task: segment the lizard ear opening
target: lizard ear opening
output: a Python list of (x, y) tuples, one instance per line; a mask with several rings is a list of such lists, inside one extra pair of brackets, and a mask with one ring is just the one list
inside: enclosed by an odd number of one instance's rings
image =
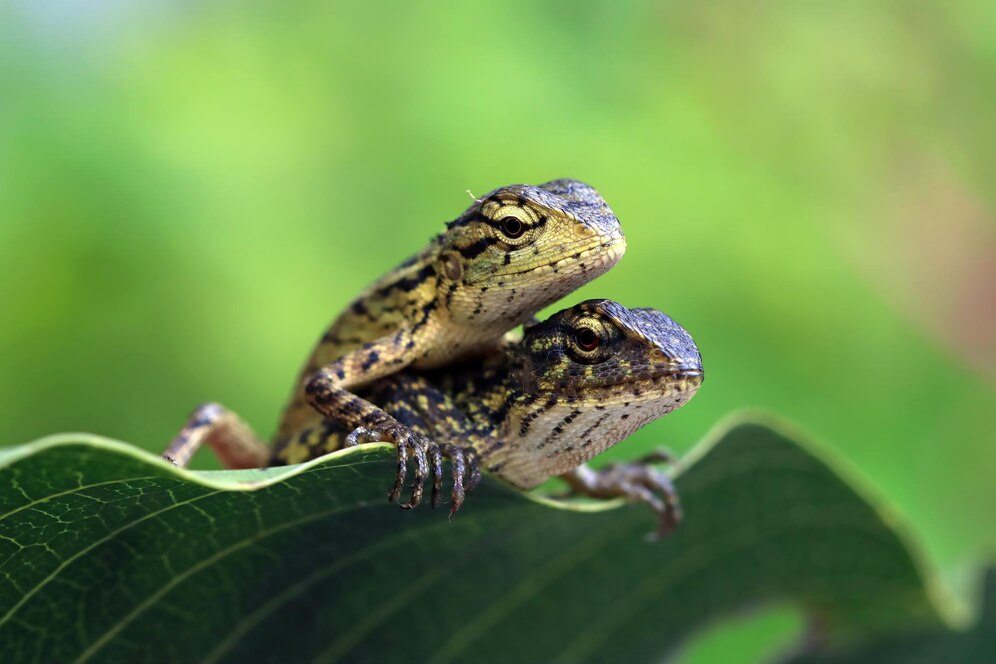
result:
[(443, 255), (440, 260), (444, 276), (451, 281), (458, 281), (462, 276), (463, 266), (459, 256), (456, 253), (450, 252)]

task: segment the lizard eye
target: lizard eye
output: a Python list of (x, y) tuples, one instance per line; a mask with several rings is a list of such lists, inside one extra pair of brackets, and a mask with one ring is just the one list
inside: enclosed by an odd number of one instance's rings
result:
[(594, 351), (600, 345), (601, 341), (600, 337), (592, 329), (584, 328), (579, 330), (575, 333), (574, 340), (575, 344), (583, 351), (588, 352)]
[(517, 218), (513, 216), (505, 216), (500, 221), (500, 229), (503, 234), (512, 239), (520, 237), (525, 231), (525, 225)]

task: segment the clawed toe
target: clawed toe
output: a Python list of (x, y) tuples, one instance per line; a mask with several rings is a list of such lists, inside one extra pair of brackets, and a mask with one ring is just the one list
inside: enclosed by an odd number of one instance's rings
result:
[(410, 453), (414, 458), (416, 462), (415, 475), (411, 488), (411, 494), (408, 502), (401, 506), (405, 509), (411, 509), (416, 507), (420, 504), (422, 499), (425, 481), (430, 473), (429, 461), (427, 456), (429, 445), (424, 441), (418, 440), (410, 445)]
[(438, 445), (433, 445), (430, 449), (430, 456), (432, 463), (431, 470), (433, 481), (431, 500), (431, 505), (434, 509), (439, 506), (441, 494), (443, 477), (443, 470), (442, 463), (443, 455), (441, 450)]
[(450, 459), (452, 487), (449, 518), (463, 505), (466, 494), (481, 482), (481, 473), (476, 453), (472, 449), (451, 445), (441, 445), (433, 443), (416, 434), (403, 437), (397, 442), (397, 471), (394, 485), (387, 498), (392, 502), (398, 502), (404, 490), (410, 461), (414, 460), (414, 477), (410, 487), (410, 496), (407, 502), (401, 503), (402, 509), (411, 509), (420, 505), (424, 496), (425, 481), (432, 479), (430, 505), (435, 508), (440, 504), (444, 479), (443, 458)]
[(474, 489), (480, 482), (482, 477), (480, 469), (478, 455), (473, 449), (468, 449), (465, 453), (469, 473), (466, 488), (468, 492)]
[(451, 506), (449, 516), (450, 520), (463, 504), (465, 496), (464, 479), (466, 469), (465, 457), (462, 450), (453, 446), (447, 446), (444, 452), (451, 460), (452, 477), (453, 485), (451, 493)]
[(678, 495), (669, 477), (662, 472), (642, 463), (617, 463), (596, 471), (584, 466), (562, 476), (568, 483), (574, 495), (585, 495), (595, 498), (609, 498), (622, 497), (635, 502), (641, 502), (649, 506), (658, 515), (659, 523), (657, 533), (658, 537), (667, 535), (674, 531), (682, 519), (682, 511)]
[(378, 442), (385, 438), (386, 436), (372, 429), (364, 427), (358, 427), (347, 435), (344, 442), (344, 446), (349, 447), (353, 447), (363, 443)]
[(407, 474), (407, 465), (409, 446), (406, 441), (400, 441), (396, 443), (397, 451), (397, 468), (395, 482), (387, 498), (391, 502), (397, 502), (401, 494)]
[(652, 496), (652, 500), (645, 500), (659, 516), (658, 537), (667, 536), (675, 530), (682, 520), (683, 512), (677, 492), (668, 476), (660, 472), (640, 465), (640, 472), (634, 472), (633, 482), (643, 491)]

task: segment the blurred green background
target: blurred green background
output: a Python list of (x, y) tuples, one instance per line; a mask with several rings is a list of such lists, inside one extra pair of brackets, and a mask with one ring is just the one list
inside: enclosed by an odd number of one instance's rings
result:
[(661, 442), (684, 451), (727, 412), (750, 405), (787, 417), (845, 458), (900, 511), (951, 580), (996, 551), (996, 224), (996, 5), (990, 2), (481, 2), (399, 3), (245, 2), (90, 3), (78, 1), (5, 3), (0, 15), (0, 428), (7, 445), (65, 429), (97, 432), (160, 451), (197, 402), (221, 400), (268, 434), (305, 354), (330, 320), (361, 288), (415, 250), (468, 205), (466, 189), (479, 194), (503, 184), (574, 176), (594, 184), (615, 209), (630, 242), (620, 266), (561, 304), (598, 296), (666, 310), (693, 333), (702, 351), (709, 379), (689, 407), (648, 427), (605, 456), (629, 458)]

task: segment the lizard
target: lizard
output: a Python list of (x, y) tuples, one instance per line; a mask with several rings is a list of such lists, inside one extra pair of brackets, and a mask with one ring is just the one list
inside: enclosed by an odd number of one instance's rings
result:
[[(423, 249), (371, 285), (332, 322), (314, 348), (299, 375), (273, 440), (276, 445), (320, 423), (324, 418), (399, 446), (399, 454), (416, 442), (416, 434), (380, 408), (354, 393), (373, 381), (409, 368), (422, 369), (441, 366), (496, 349), (508, 331), (533, 319), (536, 312), (610, 269), (622, 256), (627, 245), (617, 217), (595, 189), (579, 180), (561, 179), (535, 186), (520, 184), (501, 187), (477, 199)], [(226, 467), (237, 468), (262, 467), (270, 457), (270, 448), (240, 416), (216, 402), (198, 405), (162, 456), (183, 467), (202, 444), (209, 444)]]
[[(424, 482), (432, 478), (432, 506), (439, 504), (443, 473), (441, 460), (447, 450), (452, 473), (451, 515), (461, 508), (467, 492), (479, 482), (481, 468), (520, 489), (530, 489), (556, 475), (565, 480), (574, 493), (600, 498), (621, 497), (649, 504), (660, 516), (662, 533), (675, 528), (682, 515), (677, 495), (666, 475), (648, 465), (657, 455), (640, 461), (592, 470), (585, 463), (640, 427), (684, 405), (697, 391), (704, 377), (699, 351), (689, 333), (662, 312), (646, 308), (628, 309), (611, 300), (589, 300), (554, 314), (547, 321), (528, 327), (522, 339), (489, 356), (435, 370), (400, 372), (379, 380), (368, 388), (367, 396), (404, 425), (439, 443), (405, 445), (399, 454), (399, 470), (390, 498), (397, 501), (405, 486), (408, 459), (415, 463), (408, 509), (422, 501)], [(348, 432), (336, 423), (328, 422), (289, 439), (274, 448), (271, 465), (301, 462), (353, 444)]]

